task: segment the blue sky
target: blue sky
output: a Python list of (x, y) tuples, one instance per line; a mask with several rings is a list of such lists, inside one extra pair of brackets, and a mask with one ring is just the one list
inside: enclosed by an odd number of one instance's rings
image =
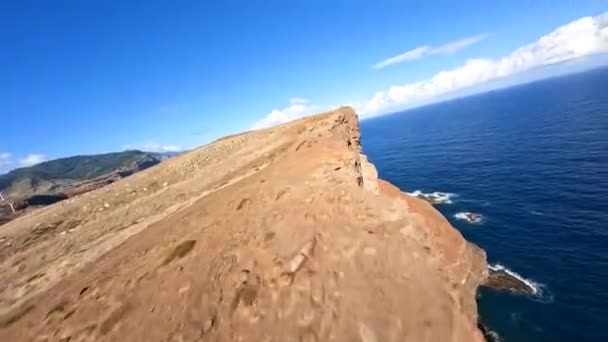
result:
[[(562, 26), (586, 16), (598, 16), (608, 9), (605, 1), (453, 1), (415, 2), (391, 1), (177, 1), (58, 1), (1, 1), (0, 6), (0, 118), (0, 172), (48, 158), (114, 151), (129, 148), (168, 150), (198, 146), (223, 135), (266, 125), (342, 104), (352, 104), (364, 116), (377, 115), (416, 104), (407, 91), (419, 91), (407, 85), (432, 78), (442, 71), (455, 70), (474, 58), (483, 58), (482, 63), (473, 63), (468, 69), (486, 68), (485, 60), (497, 61)], [(587, 43), (591, 48), (564, 59), (568, 61), (603, 51), (606, 35)], [(423, 98), (421, 102), (429, 102), (458, 92), (440, 90)], [(379, 68), (378, 64), (413, 50), (399, 61)], [(586, 31), (571, 31), (569, 38), (592, 34), (588, 25)], [(488, 67), (493, 76), (499, 68), (497, 64)], [(486, 78), (481, 77), (475, 86), (484, 85)], [(419, 87), (437, 87), (436, 82)]]

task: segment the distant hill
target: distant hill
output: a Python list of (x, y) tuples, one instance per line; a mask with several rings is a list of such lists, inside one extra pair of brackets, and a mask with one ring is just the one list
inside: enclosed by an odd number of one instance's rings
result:
[(62, 187), (73, 183), (92, 179), (123, 168), (130, 168), (134, 165), (143, 165), (147, 167), (154, 165), (168, 157), (164, 155), (133, 150), (128, 151), (95, 155), (86, 155), (63, 158), (44, 162), (30, 167), (26, 167), (13, 170), (6, 174), (0, 176), (0, 191), (4, 191), (5, 195), (16, 196), (26, 196), (56, 192)]
[(186, 152), (188, 151), (183, 151), (179, 152), (144, 152), (162, 161), (173, 157), (181, 154)]

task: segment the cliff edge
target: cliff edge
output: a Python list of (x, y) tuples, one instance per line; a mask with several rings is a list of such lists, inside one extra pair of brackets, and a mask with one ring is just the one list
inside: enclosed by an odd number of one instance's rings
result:
[(97, 190), (83, 194), (26, 215), (2, 227), (0, 234), (0, 341), (118, 341), (333, 341), (484, 341), (477, 327), (476, 288), (488, 274), (484, 251), (467, 242), (428, 202), (406, 195), (390, 183), (378, 179), (374, 166), (362, 154), (358, 119), (352, 108), (345, 107), (268, 129), (229, 136)]

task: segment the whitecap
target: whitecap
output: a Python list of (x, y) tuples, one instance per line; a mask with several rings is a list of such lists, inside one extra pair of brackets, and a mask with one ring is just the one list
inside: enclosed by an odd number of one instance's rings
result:
[(454, 218), (465, 221), (471, 224), (480, 224), (484, 221), (484, 217), (480, 214), (471, 212), (459, 212), (455, 214), (454, 213)]
[(419, 198), (423, 199), (433, 204), (449, 204), (453, 203), (451, 199), (457, 196), (455, 193), (436, 192), (425, 193), (419, 190), (415, 190), (417, 191), (407, 193), (408, 195)]

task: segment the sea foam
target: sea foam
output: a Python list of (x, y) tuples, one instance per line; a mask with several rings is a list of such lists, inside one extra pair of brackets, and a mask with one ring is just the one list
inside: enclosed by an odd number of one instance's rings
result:
[(517, 279), (523, 283), (531, 289), (533, 296), (543, 302), (552, 302), (553, 298), (552, 294), (548, 291), (545, 285), (524, 277), (512, 270), (501, 264), (497, 263), (496, 264), (488, 265), (488, 268), (494, 271), (502, 271)]
[(480, 214), (469, 212), (459, 212), (455, 214), (454, 213), (454, 218), (465, 221), (471, 224), (479, 224), (483, 223), (484, 219), (484, 217)]
[(415, 190), (414, 192), (409, 192), (408, 194), (415, 197), (422, 197), (431, 199), (434, 203), (439, 204), (449, 204), (453, 203), (452, 200), (453, 198), (457, 197), (457, 195), (453, 193), (435, 192), (425, 193), (419, 190)]

